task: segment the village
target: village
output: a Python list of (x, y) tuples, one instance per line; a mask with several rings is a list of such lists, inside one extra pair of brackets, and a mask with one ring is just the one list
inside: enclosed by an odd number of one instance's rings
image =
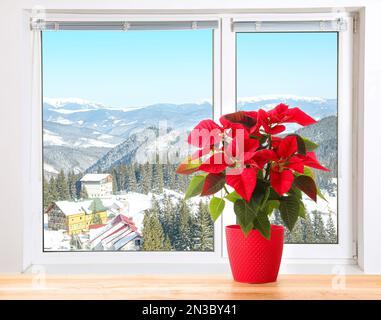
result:
[(80, 180), (81, 188), (86, 191), (88, 198), (74, 201), (68, 200), (51, 202), (44, 212), (44, 246), (46, 251), (63, 251), (68, 250), (101, 251), (108, 250), (123, 251), (140, 250), (142, 243), (142, 238), (141, 234), (144, 215), (144, 210), (151, 206), (149, 199), (141, 199), (137, 201), (136, 194), (113, 194), (113, 187), (112, 175), (107, 173), (101, 174), (90, 173), (83, 176)]

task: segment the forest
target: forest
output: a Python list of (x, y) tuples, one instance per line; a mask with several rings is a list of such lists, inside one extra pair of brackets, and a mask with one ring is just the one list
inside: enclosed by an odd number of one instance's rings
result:
[[(152, 193), (152, 207), (144, 212), (143, 229), (143, 239), (142, 250), (149, 251), (165, 250), (188, 251), (212, 251), (214, 247), (213, 240), (214, 227), (208, 212), (207, 197), (195, 205), (180, 198), (164, 193), (164, 189), (176, 191), (183, 194), (191, 177), (175, 173), (177, 165), (173, 164), (119, 164), (110, 169), (113, 179), (113, 194), (121, 194), (127, 192), (136, 192), (145, 194)], [(324, 223), (322, 212), (314, 211), (298, 222), (292, 233), (286, 231), (286, 243), (337, 243), (336, 229), (333, 219), (332, 214), (328, 213), (328, 218)], [(74, 200), (87, 198), (86, 192), (81, 189), (79, 181), (83, 174), (66, 173), (62, 171), (55, 177), (51, 176), (50, 180), (44, 179), (44, 209), (53, 201), (64, 200)], [(275, 212), (273, 220), (273, 224), (282, 224), (279, 213)]]

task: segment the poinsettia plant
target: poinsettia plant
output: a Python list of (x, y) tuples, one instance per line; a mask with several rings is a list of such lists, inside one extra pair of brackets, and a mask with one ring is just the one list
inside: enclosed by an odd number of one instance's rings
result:
[(225, 200), (233, 202), (238, 223), (246, 236), (253, 229), (257, 229), (265, 238), (270, 239), (270, 217), (274, 210), (279, 210), (282, 219), (286, 227), (291, 231), (299, 217), (304, 218), (306, 213), (302, 195), (303, 193), (316, 202), (318, 196), (324, 198), (317, 186), (312, 168), (320, 170), (330, 171), (319, 163), (314, 152), (318, 145), (306, 138), (294, 133), (286, 134), (286, 124), (295, 123), (301, 126), (307, 126), (317, 122), (298, 108), (291, 108), (285, 104), (280, 104), (271, 110), (241, 111), (224, 115), (220, 119), (221, 126), (210, 119), (201, 121), (190, 133), (188, 137), (188, 143), (197, 148), (195, 152), (184, 160), (177, 168), (177, 173), (186, 175), (193, 174), (185, 195), (186, 199), (197, 195), (206, 196), (215, 195), (210, 199), (209, 206), (211, 216), (214, 221), (220, 216), (225, 207)]

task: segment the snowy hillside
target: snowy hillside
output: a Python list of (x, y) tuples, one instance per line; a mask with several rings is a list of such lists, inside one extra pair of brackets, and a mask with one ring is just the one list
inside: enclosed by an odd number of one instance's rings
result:
[[(127, 145), (137, 137), (147, 127), (158, 127), (159, 122), (166, 121), (167, 127), (183, 132), (190, 129), (201, 120), (212, 116), (212, 107), (208, 101), (190, 104), (159, 104), (142, 107), (112, 107), (78, 98), (61, 98), (57, 99), (45, 98), (43, 106), (45, 171), (54, 174), (62, 168), (66, 171), (73, 167), (77, 171), (84, 171), (122, 142)], [(238, 109), (245, 110), (254, 110), (260, 107), (269, 108), (280, 102), (284, 102), (292, 106), (298, 106), (309, 113), (317, 119), (336, 114), (336, 100), (313, 97), (304, 97), (289, 95), (269, 95), (238, 99)], [(162, 140), (154, 144), (144, 143), (140, 149), (135, 145), (134, 150), (137, 158), (141, 160), (145, 157), (145, 150), (152, 149), (164, 149), (177, 143), (174, 131)], [(180, 151), (180, 157), (187, 152)], [(125, 146), (120, 145), (119, 149)]]

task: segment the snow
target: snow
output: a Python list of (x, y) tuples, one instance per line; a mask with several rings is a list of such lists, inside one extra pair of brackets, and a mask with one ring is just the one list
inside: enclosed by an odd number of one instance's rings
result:
[(74, 144), (75, 147), (81, 147), (86, 148), (95, 147), (112, 148), (116, 146), (116, 144), (109, 143), (102, 141), (94, 139), (84, 138), (79, 138)]
[(94, 147), (107, 148), (111, 148), (115, 147), (118, 143), (112, 143), (101, 140), (111, 140), (115, 137), (105, 134), (100, 134), (98, 131), (93, 133), (98, 135), (97, 139), (94, 139), (82, 137), (78, 139), (74, 142), (70, 140), (64, 140), (62, 137), (51, 131), (44, 129), (44, 133), (43, 137), (44, 141), (44, 145), (66, 146), (75, 147), (89, 148)]
[(80, 112), (85, 112), (95, 110), (93, 109), (77, 109), (73, 110), (60, 108), (61, 109), (54, 110), (55, 112), (63, 114), (72, 114)]
[(64, 200), (66, 201), (56, 201), (55, 203), (60, 210), (67, 216), (81, 213), (85, 212), (86, 213), (91, 213), (91, 211), (89, 208), (93, 201), (94, 200), (77, 201), (79, 202), (68, 201)]
[(107, 178), (111, 174), (86, 174), (86, 175), (82, 177), (80, 181), (83, 182), (98, 182), (103, 180)]
[(91, 106), (96, 108), (103, 107), (103, 105), (99, 103), (93, 102), (85, 99), (79, 98), (52, 98), (44, 97), (43, 102), (48, 104), (54, 107), (55, 108), (59, 108), (65, 105), (70, 104), (86, 105)]
[(246, 97), (238, 98), (238, 104), (249, 103), (254, 103), (269, 100), (292, 100), (301, 101), (314, 102), (323, 103), (327, 100), (320, 97), (318, 97), (300, 96), (288, 94), (279, 94), (275, 95), (260, 95), (252, 97)]
[(59, 136), (52, 132), (48, 130), (44, 129), (43, 134), (44, 145), (57, 145), (62, 146), (66, 145), (66, 142)]
[(55, 174), (57, 174), (60, 172), (51, 165), (46, 163), (45, 163), (44, 164), (44, 171)]
[(73, 122), (67, 119), (65, 119), (61, 117), (58, 118), (52, 122), (55, 122), (61, 124), (68, 125), (73, 124)]
[(53, 251), (62, 250), (70, 250), (70, 237), (64, 234), (65, 231), (63, 230), (54, 231), (50, 230), (44, 230), (44, 249), (47, 250)]

